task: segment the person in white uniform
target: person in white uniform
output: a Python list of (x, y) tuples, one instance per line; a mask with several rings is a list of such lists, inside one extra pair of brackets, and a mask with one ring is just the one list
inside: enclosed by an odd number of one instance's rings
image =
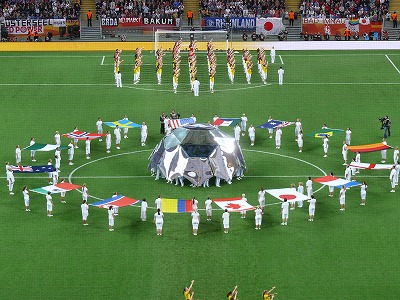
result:
[[(329, 197), (333, 197), (334, 191), (334, 186), (330, 186), (332, 185), (328, 186), (329, 192)], [(333, 172), (330, 172), (330, 176), (334, 176)]]
[(235, 124), (237, 125), (234, 128), (234, 137), (236, 142), (239, 143), (240, 139), (241, 128), (240, 128), (239, 124)]
[(54, 216), (52, 215), (53, 203), (51, 193), (49, 190), (46, 196), (47, 213), (48, 218), (49, 217), (50, 217)]
[(83, 200), (83, 203), (81, 204), (81, 208), (83, 224), (85, 226), (90, 225), (87, 222), (88, 214), (89, 214), (88, 210), (89, 212), (89, 207), (86, 200)]
[[(303, 194), (304, 194), (304, 187), (302, 182), (299, 182), (297, 190), (298, 193)], [(303, 206), (303, 202), (302, 200), (298, 200), (297, 203), (298, 208), (302, 208)]]
[(162, 200), (161, 195), (158, 195), (157, 199), (155, 201), (155, 205), (156, 209), (158, 209), (162, 210)]
[(9, 192), (10, 195), (14, 195), (13, 188), (15, 181), (14, 175), (11, 167), (8, 167), (7, 172), (7, 176)]
[(68, 157), (69, 165), (73, 165), (74, 152), (75, 150), (74, 145), (72, 139), (68, 145)]
[[(31, 158), (32, 162), (36, 162), (35, 156), (35, 152), (37, 151), (31, 150)], [(30, 146), (31, 146), (35, 144), (35, 139), (33, 136), (30, 141)]]
[(193, 82), (193, 92), (195, 97), (199, 96), (199, 91), (200, 83), (198, 79), (197, 80), (197, 76)]
[(275, 135), (275, 139), (276, 149), (280, 149), (281, 145), (282, 131), (282, 130), (279, 126), (276, 130)]
[[(241, 213), (241, 218), (244, 219), (246, 218), (246, 210), (243, 210), (239, 213)], [(245, 194), (242, 194), (242, 199), (240, 200), (247, 202), (247, 199)]]
[(111, 146), (111, 135), (109, 131), (107, 131), (106, 134), (106, 153), (110, 153), (111, 151), (110, 152)]
[(270, 51), (271, 64), (272, 63), (273, 65), (275, 61), (276, 51), (273, 46)]
[(258, 193), (258, 199), (259, 205), (262, 211), (262, 214), (264, 214), (265, 206), (265, 196), (266, 192), (262, 186), (260, 190)]
[[(128, 132), (129, 128), (128, 127), (124, 127), (123, 130), (125, 140), (126, 139), (128, 138)], [(123, 120), (128, 121), (128, 119), (127, 115), (124, 115), (124, 116)]]
[(262, 217), (262, 212), (263, 214), (262, 210), (260, 206), (256, 206), (258, 207), (255, 210), (255, 228), (256, 230), (260, 230), (261, 229)]
[(164, 216), (160, 209), (158, 208), (156, 213), (154, 215), (154, 222), (156, 226), (157, 235), (161, 236), (162, 234), (163, 225), (164, 221)]
[[(385, 163), (387, 158), (387, 149), (383, 149), (385, 150), (381, 150), (381, 163)], [(382, 143), (386, 145), (387, 145), (386, 139), (384, 138), (383, 137)]]
[(119, 125), (116, 125), (115, 129), (114, 130), (114, 134), (116, 139), (115, 144), (116, 142), (116, 149), (120, 149), (121, 137), (121, 128), (120, 130)]
[(122, 75), (119, 70), (115, 75), (116, 83), (116, 87), (118, 88), (122, 88)]
[(207, 221), (211, 221), (212, 215), (212, 201), (209, 196), (205, 201), (205, 208), (207, 217)]
[(145, 197), (144, 199), (143, 197), (141, 204), (141, 219), (142, 221), (146, 221), (147, 219), (147, 212), (148, 204)]
[(343, 185), (339, 193), (339, 202), (341, 206), (340, 210), (343, 211), (345, 210), (345, 201), (346, 187)]
[(281, 66), (278, 71), (278, 83), (279, 85), (283, 85), (284, 71), (284, 70)]
[(224, 233), (228, 233), (229, 231), (229, 223), (230, 215), (227, 209), (225, 209), (224, 213), (222, 215), (224, 229)]
[(366, 202), (367, 189), (368, 189), (367, 183), (364, 181), (360, 187), (360, 191), (361, 201), (360, 205), (365, 206)]
[[(271, 128), (268, 128), (269, 138), (272, 139), (273, 135), (273, 130), (275, 129)], [(270, 117), (269, 115), (268, 122), (269, 122), (273, 120), (271, 115)]]
[(283, 202), (281, 206), (281, 211), (282, 221), (281, 225), (287, 225), (287, 223), (289, 215), (289, 203), (287, 202), (287, 198), (284, 198)]
[(196, 209), (191, 213), (192, 221), (193, 235), (197, 236), (198, 232), (198, 229), (200, 221), (200, 215)]
[(308, 181), (307, 179), (306, 184), (307, 197), (309, 197), (310, 198), (313, 193), (313, 190), (311, 177), (308, 177)]
[[(356, 152), (355, 162), (360, 163), (361, 163), (361, 155), (359, 151)], [(360, 173), (358, 167), (356, 170), (356, 173)]]
[(303, 135), (302, 131), (300, 131), (297, 137), (297, 141), (299, 149), (299, 153), (301, 153), (303, 148)]
[(145, 146), (146, 140), (147, 140), (148, 130), (147, 126), (145, 122), (143, 122), (141, 126), (141, 146)]
[(395, 188), (396, 186), (395, 182), (396, 178), (396, 173), (395, 166), (393, 166), (390, 173), (389, 177), (391, 184), (391, 188), (392, 188), (390, 192), (395, 192)]
[(396, 146), (393, 154), (393, 159), (395, 165), (399, 160), (399, 150), (398, 146)]
[(346, 141), (343, 141), (342, 152), (343, 159), (344, 161), (343, 165), (347, 165), (348, 155), (348, 149)]
[(324, 157), (326, 158), (328, 156), (329, 140), (328, 135), (325, 135), (324, 140), (323, 138), (323, 143)]
[(88, 193), (88, 189), (86, 185), (86, 183), (84, 183), (81, 190), (82, 192), (82, 200), (86, 200), (87, 201), (89, 196)]
[(351, 181), (351, 169), (349, 165), (347, 165), (344, 173), (344, 176), (346, 180)]
[(24, 201), (26, 211), (29, 212), (31, 211), (29, 207), (30, 197), (30, 195), (29, 190), (27, 186), (24, 186), (23, 189), (23, 193), (22, 191), (23, 195)]
[(110, 205), (108, 209), (108, 215), (109, 227), (109, 231), (114, 231), (114, 221), (115, 217), (114, 210), (112, 205)]
[(350, 129), (351, 128), (347, 128), (345, 132), (345, 141), (347, 145), (351, 145), (351, 139), (352, 133)]
[(20, 166), (21, 162), (22, 154), (21, 155), (21, 150), (19, 145), (17, 145), (16, 148), (15, 152), (16, 164), (18, 166)]
[(241, 118), (241, 124), (242, 136), (245, 136), (245, 134), (247, 126), (248, 119), (245, 114), (244, 112)]
[(308, 221), (309, 221), (313, 222), (314, 220), (315, 211), (316, 205), (316, 198), (315, 200), (314, 195), (312, 195), (310, 200), (306, 200), (309, 202), (309, 217)]
[(298, 140), (298, 136), (300, 133), (301, 131), (302, 133), (302, 125), (300, 117), (299, 119), (298, 117), (295, 123), (295, 139), (296, 143)]
[(58, 146), (62, 145), (61, 144), (61, 140), (60, 135), (58, 131), (57, 130), (54, 137), (55, 141), (55, 144)]
[(87, 137), (85, 143), (85, 149), (86, 155), (86, 159), (90, 159), (91, 147), (91, 142), (89, 138), (90, 137)]
[(254, 146), (255, 140), (255, 127), (251, 124), (248, 130), (249, 137), (251, 142), (251, 146)]
[[(101, 118), (99, 117), (96, 123), (96, 127), (98, 135), (99, 134), (103, 134), (103, 126), (102, 128), (103, 123)], [(99, 139), (99, 142), (103, 141), (102, 140), (101, 136)]]

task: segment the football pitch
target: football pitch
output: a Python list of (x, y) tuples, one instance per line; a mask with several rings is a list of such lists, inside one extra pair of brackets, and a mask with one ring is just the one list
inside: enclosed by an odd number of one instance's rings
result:
[[(155, 181), (147, 167), (152, 148), (161, 140), (159, 114), (176, 109), (184, 119), (194, 113), (199, 123), (212, 122), (213, 115), (229, 118), (240, 117), (244, 112), (253, 126), (265, 123), (270, 115), (275, 119), (289, 121), (301, 118), (304, 134), (319, 130), (324, 123), (331, 128), (352, 129), (352, 146), (381, 142), (383, 135), (378, 118), (389, 114), (392, 120), (392, 133), (387, 142), (392, 147), (399, 145), (399, 120), (400, 54), (396, 51), (278, 51), (275, 64), (269, 64), (267, 85), (263, 85), (257, 70), (255, 51), (252, 84), (246, 84), (240, 54), (236, 54), (235, 83), (231, 84), (228, 79), (225, 53), (217, 53), (217, 71), (214, 94), (209, 93), (206, 52), (198, 53), (198, 78), (200, 82), (200, 96), (195, 98), (190, 91), (186, 52), (182, 53), (181, 75), (177, 95), (172, 92), (171, 52), (164, 57), (162, 84), (157, 86), (154, 53), (144, 52), (140, 84), (132, 85), (134, 52), (125, 49), (120, 56), (124, 61), (121, 66), (123, 88), (115, 88), (112, 52), (0, 52), (1, 77), (0, 82), (3, 147), (0, 153), (1, 161), (15, 164), (15, 146), (27, 147), (32, 136), (39, 143), (53, 144), (55, 131), (66, 133), (77, 127), (83, 131), (96, 132), (95, 124), (99, 116), (105, 121), (121, 120), (125, 114), (135, 123), (147, 122), (149, 133), (145, 148), (140, 145), (140, 129), (129, 129), (128, 139), (122, 139), (120, 150), (115, 149), (114, 139), (111, 153), (107, 155), (104, 141), (92, 140), (91, 160), (86, 160), (84, 142), (79, 142), (73, 166), (68, 166), (66, 150), (62, 152), (60, 177), (79, 185), (86, 183), (91, 197), (89, 203), (108, 198), (115, 192), (137, 199), (147, 198), (149, 205), (147, 222), (140, 221), (140, 205), (119, 209), (114, 232), (109, 232), (107, 211), (93, 206), (89, 211), (88, 226), (81, 226), (81, 192), (67, 192), (65, 204), (61, 204), (58, 194), (54, 195), (53, 219), (46, 217), (46, 201), (43, 195), (31, 193), (30, 202), (31, 212), (25, 212), (22, 189), (26, 185), (31, 189), (47, 185), (47, 174), (15, 174), (14, 196), (9, 195), (4, 172), (0, 197), (1, 238), (0, 247), (0, 299), (183, 299), (182, 290), (194, 279), (195, 299), (223, 299), (237, 284), (240, 300), (261, 299), (262, 291), (276, 285), (277, 299), (398, 299), (400, 288), (397, 282), (400, 271), (398, 225), (400, 211), (398, 192), (390, 193), (389, 171), (361, 170), (356, 179), (368, 183), (367, 206), (360, 206), (360, 188), (351, 188), (346, 194), (346, 211), (340, 211), (337, 188), (333, 198), (328, 197), (328, 188), (313, 182), (317, 204), (314, 222), (308, 222), (308, 204), (289, 212), (288, 226), (281, 226), (280, 202), (268, 195), (261, 230), (254, 230), (254, 212), (248, 212), (246, 220), (231, 212), (229, 233), (224, 235), (220, 209), (214, 204), (212, 221), (208, 223), (202, 209), (198, 236), (193, 236), (190, 213), (165, 214), (163, 235), (158, 237), (153, 223), (154, 201), (159, 193), (164, 198), (190, 199), (195, 195), (203, 210), (205, 198), (229, 198), (246, 194), (249, 204), (256, 205), (258, 189), (282, 188), (333, 172), (335, 176), (343, 178), (344, 169), (341, 151), (344, 133), (331, 137), (328, 158), (323, 157), (322, 140), (305, 136), (303, 152), (299, 154), (293, 126), (284, 127), (281, 150), (275, 149), (275, 139), (268, 139), (268, 130), (256, 128), (256, 144), (252, 148), (247, 133), (240, 141), (248, 169), (243, 180), (216, 188), (212, 179), (209, 188), (178, 187), (163, 180)], [(381, 163), (380, 151), (360, 155), (362, 162)], [(55, 152), (36, 152), (37, 165), (45, 165)], [(284, 85), (279, 87), (277, 71), (281, 65), (285, 69)], [(22, 166), (32, 165), (29, 151), (22, 151)], [(393, 149), (389, 149), (387, 163), (393, 163)], [(233, 136), (233, 127), (221, 128)], [(62, 136), (62, 146), (70, 141)]]

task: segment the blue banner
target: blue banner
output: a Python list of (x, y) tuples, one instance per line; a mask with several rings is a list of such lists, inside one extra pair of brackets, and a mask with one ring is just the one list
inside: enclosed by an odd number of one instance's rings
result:
[[(232, 28), (232, 30), (237, 31), (255, 31), (256, 27), (256, 18), (231, 17), (230, 20)], [(224, 30), (226, 29), (226, 25), (225, 18), (223, 17), (204, 17), (202, 20), (202, 24), (203, 30)]]

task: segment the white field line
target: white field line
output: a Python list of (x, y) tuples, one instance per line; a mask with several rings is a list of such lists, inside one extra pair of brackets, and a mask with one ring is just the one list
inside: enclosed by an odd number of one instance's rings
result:
[(279, 56), (282, 66), (284, 63), (281, 55), (279, 55)]
[(396, 70), (400, 75), (400, 71), (388, 56), (389, 55), (385, 55), (385, 56)]
[(104, 65), (105, 56), (102, 57), (101, 65)]

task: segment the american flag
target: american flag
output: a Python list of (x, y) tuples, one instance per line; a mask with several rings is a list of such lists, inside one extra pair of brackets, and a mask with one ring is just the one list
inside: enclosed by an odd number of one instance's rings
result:
[(169, 120), (169, 123), (172, 129), (175, 129), (182, 126), (186, 124), (192, 124), (194, 123), (194, 119), (192, 118), (186, 118), (182, 119), (173, 119)]
[(54, 166), (52, 165), (45, 165), (43, 166), (11, 166), (12, 171), (16, 173), (36, 173), (53, 172), (54, 170)]

